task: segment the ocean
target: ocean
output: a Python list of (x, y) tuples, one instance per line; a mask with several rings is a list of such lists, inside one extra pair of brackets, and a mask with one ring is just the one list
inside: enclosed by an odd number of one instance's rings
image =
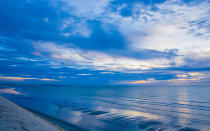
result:
[(4, 93), (2, 94), (10, 100), (21, 106), (57, 119), (76, 126), (83, 130), (98, 131), (142, 131), (140, 130), (157, 131), (167, 130), (194, 131), (199, 130), (206, 131), (210, 131), (210, 87), (206, 86), (72, 86), (50, 85), (20, 85), (16, 86), (12, 85), (2, 85), (1, 88), (12, 88), (21, 94), (13, 93)]

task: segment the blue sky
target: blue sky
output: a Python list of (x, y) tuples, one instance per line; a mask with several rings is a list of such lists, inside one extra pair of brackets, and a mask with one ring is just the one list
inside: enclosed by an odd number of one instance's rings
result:
[(0, 81), (1, 83), (54, 84), (113, 85), (160, 85), (164, 84), (175, 85), (210, 85), (210, 0), (109, 0), (61, 0), (57, 1), (49, 0), (26, 0), (16, 1), (0, 0)]

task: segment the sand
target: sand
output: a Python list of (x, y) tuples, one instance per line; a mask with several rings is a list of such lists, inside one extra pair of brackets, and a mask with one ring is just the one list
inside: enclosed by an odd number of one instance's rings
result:
[(3, 97), (0, 96), (0, 131), (65, 131), (65, 130), (45, 120), (26, 110), (12, 102)]

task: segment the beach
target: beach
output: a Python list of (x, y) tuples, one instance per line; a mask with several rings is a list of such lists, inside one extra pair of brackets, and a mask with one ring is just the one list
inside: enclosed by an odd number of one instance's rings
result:
[(0, 96), (0, 130), (3, 131), (65, 131), (65, 130), (45, 120), (26, 110), (12, 102), (3, 97)]

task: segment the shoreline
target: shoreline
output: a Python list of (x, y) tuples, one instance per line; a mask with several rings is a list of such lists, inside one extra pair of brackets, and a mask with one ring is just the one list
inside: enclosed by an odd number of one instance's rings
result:
[(47, 120), (40, 117), (36, 114), (29, 111), (21, 107), (10, 101), (2, 96), (0, 96), (0, 129), (4, 131), (66, 131), (66, 129), (64, 129), (57, 125)]
[(84, 129), (83, 129), (72, 124), (68, 123), (64, 121), (53, 117), (40, 112), (38, 112), (34, 110), (20, 106), (21, 107), (29, 111), (30, 112), (31, 112), (36, 115), (43, 119), (48, 121), (52, 124), (60, 127), (64, 129), (65, 130), (70, 131), (68, 130), (73, 131), (88, 131)]

